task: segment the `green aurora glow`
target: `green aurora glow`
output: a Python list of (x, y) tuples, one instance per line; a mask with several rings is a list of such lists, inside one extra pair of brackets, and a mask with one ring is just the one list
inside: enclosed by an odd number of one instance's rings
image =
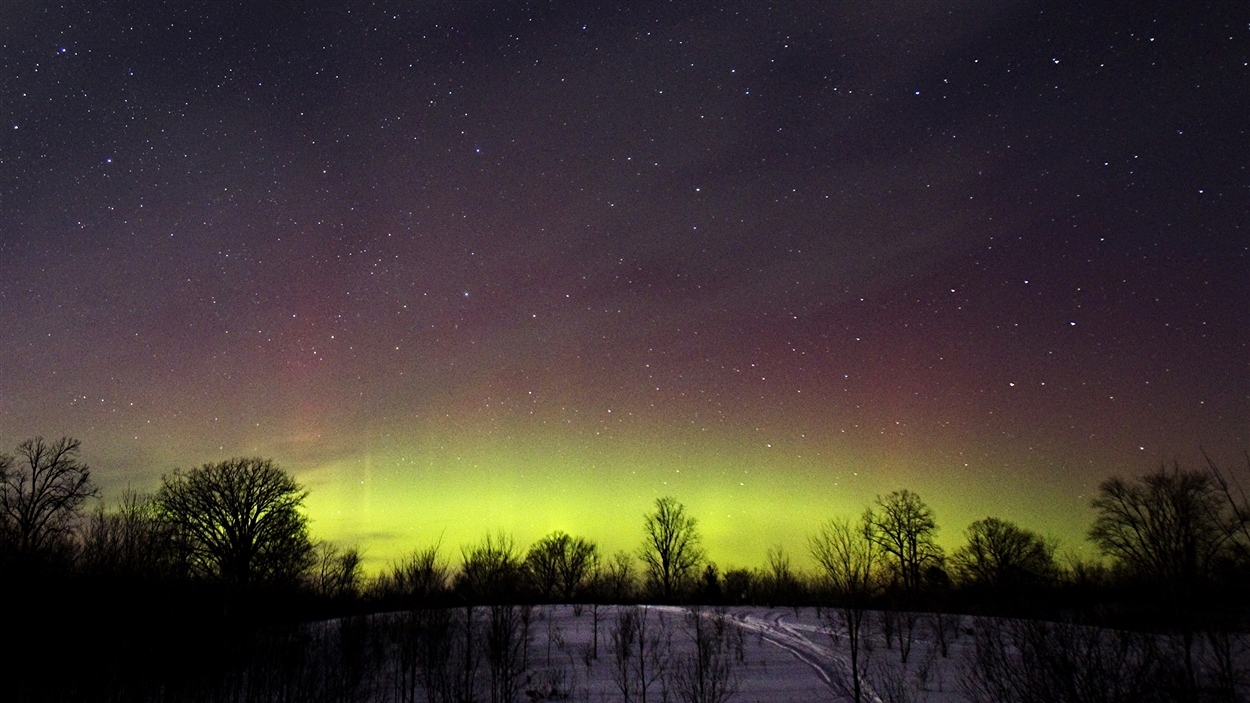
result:
[(0, 139), (0, 451), (32, 436), (78, 436), (108, 505), (126, 488), (154, 491), (164, 473), (234, 456), (270, 457), (304, 483), (314, 537), (363, 548), (370, 572), (435, 541), (454, 562), (461, 547), (502, 529), (522, 547), (556, 528), (596, 540), (606, 553), (640, 548), (643, 516), (658, 496), (674, 496), (699, 520), (709, 557), (721, 567), (759, 566), (776, 543), (806, 565), (806, 539), (827, 517), (857, 517), (878, 495), (908, 487), (935, 508), (943, 546), (957, 547), (969, 522), (992, 514), (1059, 538), (1062, 548), (1088, 552), (1089, 500), (1106, 477), (1139, 475), (1171, 461), (1241, 466), (1250, 440), (1250, 248), (1246, 243), (1245, 9), (1233, 2), (1165, 13), (1148, 4), (1053, 8), (1044, 3), (773, 4), (750, 0), (697, 3), (492, 2), (360, 3), (82, 3), (5, 4)]

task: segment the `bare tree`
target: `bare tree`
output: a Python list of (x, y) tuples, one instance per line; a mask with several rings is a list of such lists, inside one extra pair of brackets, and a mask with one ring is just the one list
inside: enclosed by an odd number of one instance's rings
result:
[(949, 656), (951, 642), (959, 637), (962, 619), (959, 614), (946, 612), (936, 612), (931, 614), (932, 629), (941, 657), (945, 658)]
[(237, 458), (205, 465), (187, 472), (178, 471), (163, 478), (156, 500), (162, 519), (171, 525), (192, 573), (220, 581), (232, 587), (245, 588), (257, 584), (292, 584), (313, 562), (313, 547), (308, 535), (307, 520), (301, 509), (306, 494), (292, 477), (269, 460), (256, 458)]
[(1174, 596), (1191, 598), (1193, 588), (1208, 576), (1216, 558), (1229, 540), (1229, 533), (1222, 524), (1226, 517), (1224, 497), (1210, 475), (1200, 471), (1185, 470), (1175, 463), (1171, 468), (1163, 467), (1130, 483), (1117, 477), (1106, 480), (1099, 487), (1099, 496), (1090, 503), (1099, 513), (1088, 536), (1103, 552), (1137, 574), (1155, 581), (1173, 591)]
[[(1229, 549), (1234, 557), (1239, 560), (1244, 568), (1250, 565), (1250, 500), (1244, 488), (1231, 473), (1224, 470), (1203, 451), (1204, 458), (1207, 464), (1207, 470), (1225, 503), (1226, 517), (1219, 521), (1224, 531)], [(1246, 468), (1250, 472), (1250, 451), (1244, 454), (1246, 461)]]
[(622, 603), (635, 597), (638, 585), (635, 570), (635, 562), (631, 554), (621, 549), (613, 554), (613, 558), (600, 569), (597, 580), (599, 588), (604, 596), (616, 603)]
[(1015, 586), (1042, 582), (1053, 577), (1057, 571), (1054, 557), (1055, 545), (1037, 533), (1021, 527), (1010, 521), (988, 516), (972, 523), (966, 530), (967, 543), (952, 554), (951, 560), (956, 572), (964, 582), (992, 586)]
[(532, 546), (526, 555), (525, 560), (530, 572), (533, 583), (543, 601), (550, 601), (559, 589), (559, 563), (564, 557), (569, 537), (566, 533), (558, 531), (541, 539)]
[(801, 586), (799, 579), (792, 566), (790, 557), (780, 544), (767, 548), (767, 569), (765, 579), (770, 604), (774, 605), (783, 604), (793, 604), (800, 594)]
[(419, 549), (398, 562), (391, 565), (389, 570), (380, 575), (371, 587), (371, 592), (377, 597), (402, 599), (409, 605), (428, 606), (447, 592), (451, 576), (450, 568), (447, 562), (440, 554), (440, 547), (438, 543)]
[(23, 441), (17, 448), (17, 465), (10, 455), (0, 455), (0, 547), (6, 542), (19, 555), (27, 557), (53, 547), (66, 538), (81, 516), (79, 510), (85, 500), (96, 495), (97, 491), (90, 479), (90, 468), (78, 460), (80, 441), (66, 436), (50, 444), (42, 436)]
[(640, 555), (646, 566), (649, 586), (662, 598), (671, 599), (680, 595), (691, 583), (704, 556), (697, 527), (696, 519), (686, 514), (684, 506), (673, 498), (665, 497), (656, 500), (655, 512), (644, 516), (644, 529), (646, 536)]
[(687, 609), (684, 629), (694, 646), (693, 651), (689, 655), (678, 657), (673, 673), (673, 684), (679, 700), (689, 703), (726, 703), (738, 689), (738, 678), (735, 657), (737, 640), (742, 638), (742, 631), (730, 622), (727, 614), (722, 608), (710, 612), (701, 607), (696, 606)]
[[(509, 681), (512, 669), (512, 659), (489, 659), (494, 656), (504, 657), (510, 650), (500, 648), (502, 643), (511, 643), (510, 633), (500, 628), (512, 622), (512, 604), (521, 598), (528, 578), (528, 571), (522, 556), (511, 537), (501, 532), (496, 536), (487, 534), (479, 544), (462, 546), (463, 561), (460, 572), (456, 577), (454, 589), (465, 600), (465, 653), (463, 672), (463, 691), (472, 691), (476, 668), (476, 653), (483, 645), (475, 643), (477, 628), (474, 614), (476, 604), (489, 603), (491, 620), (487, 623), (486, 638), (486, 652), (492, 677), (492, 696), (505, 694), (503, 689), (495, 690), (494, 685)], [(528, 618), (525, 632), (528, 639)]]
[(870, 539), (875, 542), (892, 566), (896, 582), (907, 595), (914, 595), (919, 591), (927, 568), (942, 563), (942, 551), (934, 540), (937, 528), (932, 509), (910, 490), (904, 489), (876, 499), (876, 507), (867, 510), (864, 517)]
[(172, 530), (159, 519), (154, 497), (126, 490), (113, 511), (106, 511), (102, 504), (92, 515), (84, 528), (82, 563), (87, 572), (102, 575), (148, 578), (170, 575), (175, 564)]
[[(465, 610), (449, 608), (417, 608), (385, 617), (384, 623), (393, 649), (390, 659), (391, 699), (403, 703), (415, 703), (423, 696), (427, 703), (451, 703), (473, 699), (477, 656), (467, 647), (472, 641)], [(461, 675), (467, 668), (468, 676)]]
[[(1250, 670), (1238, 662), (1245, 662), (1250, 651), (1250, 633), (1238, 630), (1236, 620), (1222, 619), (1212, 625), (1205, 634), (1216, 685), (1230, 700), (1250, 700)], [(1224, 532), (1229, 556), (1243, 574), (1250, 573), (1250, 500), (1243, 486), (1232, 473), (1224, 470), (1203, 451), (1207, 470), (1224, 501), (1224, 516), (1219, 522)], [(1250, 452), (1245, 452), (1246, 469), (1250, 473)]]
[(871, 537), (866, 519), (857, 526), (846, 520), (830, 519), (809, 541), (809, 550), (819, 566), (836, 603), (830, 611), (835, 627), (830, 629), (836, 647), (840, 629), (844, 633), (848, 650), (848, 671), (846, 677), (832, 682), (856, 703), (866, 700), (865, 686), (868, 667), (866, 610), (879, 587), (878, 570), (879, 553), (877, 544)]
[(531, 547), (525, 559), (536, 586), (544, 599), (548, 600), (557, 596), (567, 602), (580, 595), (588, 586), (598, 564), (598, 548), (594, 543), (579, 537), (572, 537), (561, 531), (556, 531), (541, 539)]
[(960, 677), (960, 691), (972, 703), (1134, 703), (1141, 701), (1175, 700), (1165, 688), (1166, 674), (1153, 635), (1063, 622), (980, 618), (975, 622), (971, 656)]
[(511, 537), (501, 532), (498, 536), (487, 535), (476, 545), (462, 547), (463, 564), (456, 580), (456, 589), (471, 602), (492, 602), (513, 601), (520, 597), (528, 576), (528, 571), (521, 554)]
[(1235, 534), (1225, 523), (1237, 517), (1229, 514), (1225, 496), (1211, 475), (1202, 471), (1184, 470), (1176, 463), (1170, 468), (1164, 466), (1130, 484), (1117, 477), (1103, 482), (1091, 504), (1099, 513), (1088, 535), (1106, 556), (1110, 556), (1131, 573), (1162, 589), (1159, 611), (1170, 618), (1181, 640), (1186, 686), (1193, 692), (1198, 684), (1194, 657), (1197, 632), (1210, 614), (1205, 589), (1210, 585), (1215, 564)]
[[(648, 606), (623, 606), (618, 608), (616, 621), (611, 631), (612, 677), (625, 703), (646, 703), (649, 694), (654, 701), (656, 692), (662, 701), (668, 699), (667, 677), (671, 652), (671, 637), (662, 613), (653, 618)], [(658, 684), (660, 691), (655, 691)]]
[(490, 675), (490, 703), (513, 703), (520, 700), (523, 686), (531, 674), (530, 658), (532, 606), (527, 605), (505, 604), (496, 603), (489, 606), (489, 617), (485, 639), (487, 664)]
[(638, 686), (636, 680), (634, 658), (639, 654), (636, 650), (637, 631), (640, 617), (638, 606), (619, 607), (616, 620), (610, 634), (610, 651), (612, 655), (612, 678), (621, 694), (623, 703), (631, 703), (636, 699)]
[(341, 549), (332, 543), (323, 541), (317, 544), (315, 550), (315, 567), (312, 574), (312, 585), (315, 593), (328, 598), (352, 598), (359, 595), (362, 577), (362, 558), (358, 548)]
[(619, 550), (610, 559), (599, 563), (592, 577), (592, 587), (595, 597), (591, 604), (592, 614), (592, 642), (588, 653), (590, 659), (599, 659), (599, 625), (603, 618), (600, 609), (600, 601), (606, 598), (611, 602), (620, 604), (633, 599), (636, 593), (636, 579), (634, 571), (634, 559), (627, 551)]
[(881, 613), (880, 621), (883, 626), (883, 631), (887, 637), (887, 646), (891, 648), (890, 637), (896, 633), (899, 646), (900, 660), (902, 664), (907, 665), (917, 629), (921, 623), (922, 614), (910, 609), (901, 610), (895, 609), (888, 609)]
[[(494, 538), (489, 534), (477, 544), (460, 549), (464, 559), (456, 584), (471, 604), (465, 610), (467, 638), (472, 636), (472, 602), (488, 602), (485, 641), (486, 666), (490, 673), (490, 703), (511, 703), (518, 698), (529, 669), (531, 605), (515, 603), (523, 596), (530, 571), (511, 537), (501, 533)], [(471, 638), (465, 647), (472, 649)]]

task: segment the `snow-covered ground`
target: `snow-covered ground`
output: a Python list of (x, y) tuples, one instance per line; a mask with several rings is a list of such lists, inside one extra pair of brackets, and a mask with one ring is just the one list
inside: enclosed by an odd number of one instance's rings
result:
[[(804, 608), (549, 605), (529, 608), (509, 607), (385, 613), (309, 626), (292, 649), (277, 648), (267, 664), (259, 660), (232, 690), (249, 692), (243, 698), (276, 699), (271, 691), (303, 690), (295, 698), (365, 701), (487, 700), (664, 703), (679, 701), (766, 703), (851, 700), (857, 670), (861, 700), (883, 703), (934, 703), (1020, 701), (1122, 701), (1167, 700), (1158, 687), (1178, 685), (1184, 672), (1182, 638), (1116, 631), (1079, 625), (926, 613), (866, 612), (857, 667), (852, 664), (851, 647), (839, 611)], [(1191, 642), (1196, 684), (1212, 694), (1223, 684), (1222, 700), (1229, 700), (1229, 681), (1240, 680), (1231, 700), (1246, 700), (1250, 668), (1250, 637), (1239, 633), (1221, 638), (1201, 635)]]
[[(697, 613), (706, 623), (722, 616), (731, 628), (726, 656), (733, 701), (766, 703), (839, 700), (850, 681), (850, 668), (845, 637), (834, 637), (840, 629), (827, 611), (805, 608), (734, 607), (726, 609), (702, 608)], [(868, 613), (869, 634), (862, 661), (864, 700), (945, 702), (964, 700), (957, 692), (958, 671), (970, 639), (961, 633), (959, 616), (949, 616), (940, 624), (936, 615), (921, 614), (911, 617), (910, 651), (904, 664), (900, 637), (906, 637), (907, 617), (897, 615), (891, 645), (887, 647), (880, 613)], [(576, 701), (623, 701), (620, 659), (612, 637), (624, 606), (582, 607), (579, 614), (572, 606), (537, 606), (532, 613), (531, 638), (534, 680), (550, 677), (566, 681), (563, 692)], [(637, 606), (635, 611), (659, 637), (657, 661), (665, 668), (650, 684), (647, 700), (673, 700), (676, 693), (673, 677), (692, 662), (696, 652), (694, 626), (690, 609), (670, 606)], [(938, 624), (947, 635), (947, 656), (942, 656)], [(597, 658), (593, 656), (596, 617), (599, 633)], [(636, 690), (631, 699), (641, 698)]]

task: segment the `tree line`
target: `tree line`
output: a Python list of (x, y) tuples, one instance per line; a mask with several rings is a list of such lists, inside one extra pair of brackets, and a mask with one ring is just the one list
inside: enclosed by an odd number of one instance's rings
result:
[(1245, 575), (1250, 564), (1250, 507), (1240, 484), (1213, 462), (1199, 470), (1167, 465), (1136, 479), (1112, 478), (1103, 482), (1091, 504), (1096, 516), (1087, 536), (1107, 561), (1060, 560), (1056, 541), (1007, 519), (991, 516), (974, 521), (964, 530), (964, 543), (948, 555), (937, 542), (938, 525), (932, 508), (908, 488), (881, 495), (854, 520), (838, 516), (819, 526), (807, 540), (817, 573), (803, 573), (780, 546), (769, 549), (763, 568), (720, 571), (703, 548), (697, 520), (675, 497), (660, 497), (642, 518), (643, 542), (636, 551), (604, 555), (593, 540), (556, 531), (524, 549), (502, 532), (460, 549), (461, 565), (455, 574), (437, 546), (416, 551), (371, 580), (364, 577), (360, 550), (312, 540), (303, 504), (308, 492), (270, 459), (235, 458), (165, 475), (153, 493), (125, 492), (113, 508), (84, 509), (99, 494), (88, 466), (80, 461), (80, 441), (67, 437), (52, 442), (38, 436), (18, 444), (15, 454), (0, 454), (0, 560), (11, 577), (72, 573), (100, 577), (194, 582), (233, 595), (290, 590), (327, 598), (433, 598), (450, 589), (472, 599), (709, 601), (786, 603), (815, 598), (819, 589), (845, 590), (848, 580), (865, 580), (873, 594), (903, 600), (930, 599), (958, 591), (982, 602), (1055, 586), (1108, 586), (1163, 594), (1180, 603), (1209, 597)]
[[(1096, 616), (1100, 624), (1168, 632), (1180, 638), (1188, 677), (1196, 682), (1193, 652), (1204, 633), (1244, 628), (1244, 590), (1250, 578), (1250, 507), (1239, 483), (1212, 461), (1198, 470), (1174, 464), (1133, 479), (1104, 480), (1091, 504), (1096, 516), (1087, 536), (1106, 560), (1060, 559), (1055, 541), (1002, 517), (983, 517), (965, 528), (963, 544), (948, 554), (938, 543), (936, 513), (915, 493), (905, 488), (878, 496), (857, 518), (835, 517), (816, 527), (806, 544), (817, 570), (800, 570), (781, 546), (770, 549), (762, 567), (720, 570), (703, 548), (697, 519), (675, 497), (660, 497), (641, 519), (642, 544), (635, 550), (605, 554), (593, 540), (557, 531), (524, 548), (502, 531), (461, 547), (457, 567), (437, 544), (418, 549), (366, 579), (359, 549), (313, 540), (302, 504), (308, 492), (270, 459), (235, 458), (165, 475), (150, 495), (128, 491), (113, 507), (89, 506), (99, 495), (77, 440), (35, 437), (0, 458), (0, 598), (27, 605), (5, 618), (9, 634), (0, 657), (16, 685), (38, 688), (45, 681), (43, 653), (87, 623), (118, 645), (100, 664), (118, 674), (137, 659), (168, 677), (194, 679), (204, 663), (228, 667), (244, 631), (331, 615), (447, 608), (470, 608), (539, 603), (666, 603), (808, 605), (826, 608), (847, 637), (852, 671), (868, 635), (865, 615), (870, 609), (890, 613), (877, 623), (889, 643), (910, 644), (917, 612), (967, 612), (1052, 619)], [(200, 653), (192, 662), (169, 661), (170, 642)], [(846, 693), (859, 700), (858, 679), (851, 677)]]

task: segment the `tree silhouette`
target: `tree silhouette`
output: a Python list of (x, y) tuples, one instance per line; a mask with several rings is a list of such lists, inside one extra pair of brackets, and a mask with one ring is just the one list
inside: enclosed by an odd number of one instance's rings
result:
[(497, 536), (486, 535), (477, 545), (468, 545), (461, 547), (463, 562), (455, 584), (456, 590), (471, 603), (515, 601), (521, 597), (528, 580), (528, 571), (524, 560), (513, 539), (502, 532)]
[(355, 598), (360, 593), (362, 577), (362, 555), (357, 547), (341, 549), (336, 545), (325, 541), (317, 543), (315, 550), (315, 565), (311, 575), (311, 584), (314, 592), (323, 597), (339, 599)]
[(1201, 471), (1185, 470), (1175, 463), (1170, 469), (1164, 466), (1131, 484), (1116, 476), (1099, 485), (1099, 496), (1090, 503), (1099, 513), (1088, 535), (1101, 551), (1132, 571), (1172, 590), (1174, 595), (1189, 597), (1191, 589), (1208, 576), (1210, 568), (1229, 539), (1229, 533), (1224, 523), (1229, 517), (1223, 495), (1211, 475)]
[[(487, 611), (490, 617), (485, 632), (485, 652), (491, 675), (491, 698), (498, 701), (501, 694), (506, 698), (515, 694), (514, 685), (524, 669), (518, 658), (528, 644), (529, 611), (513, 605), (523, 598), (528, 579), (528, 571), (522, 555), (511, 537), (501, 532), (495, 538), (488, 533), (479, 544), (461, 546), (463, 563), (455, 582), (455, 590), (465, 601), (465, 656), (463, 662), (463, 691), (472, 691), (476, 667), (475, 650), (475, 630), (474, 605), (481, 603), (489, 604)], [(524, 628), (524, 645), (520, 635)]]
[(375, 596), (383, 598), (401, 598), (410, 607), (416, 606), (427, 607), (446, 594), (451, 577), (451, 570), (447, 562), (440, 554), (440, 545), (436, 543), (427, 547), (416, 550), (400, 561), (391, 565), (390, 569), (379, 576), (371, 587)]
[(683, 628), (693, 646), (693, 651), (676, 655), (672, 673), (672, 686), (677, 699), (685, 703), (727, 703), (737, 692), (740, 680), (736, 653), (743, 640), (743, 631), (734, 624), (725, 609), (706, 610), (698, 606), (687, 608), (684, 618)]
[(557, 596), (567, 602), (573, 600), (588, 584), (598, 565), (598, 548), (594, 543), (579, 537), (573, 537), (561, 531), (556, 531), (542, 538), (531, 547), (525, 559), (536, 586), (545, 600)]
[(942, 553), (934, 538), (937, 528), (932, 509), (914, 492), (904, 489), (876, 499), (876, 507), (866, 511), (864, 518), (869, 538), (876, 543), (891, 563), (897, 584), (908, 594), (918, 593), (927, 568), (941, 564)]
[(190, 570), (195, 575), (217, 580), (234, 589), (263, 584), (291, 585), (313, 563), (313, 546), (309, 538), (306, 517), (301, 510), (306, 494), (292, 477), (269, 460), (256, 458), (235, 458), (163, 477), (156, 499), (161, 518), (172, 526), (177, 543)]
[(770, 604), (774, 605), (783, 604), (792, 604), (801, 594), (803, 585), (791, 564), (790, 557), (781, 545), (775, 545), (767, 549), (766, 558), (767, 567), (762, 579)]
[(611, 676), (625, 703), (647, 703), (649, 693), (652, 699), (669, 700), (670, 669), (672, 662), (671, 636), (667, 629), (664, 613), (645, 606), (633, 605), (617, 608), (614, 626), (610, 630)]
[(1035, 532), (1020, 527), (1010, 521), (989, 516), (974, 522), (966, 529), (967, 543), (952, 554), (951, 561), (963, 582), (995, 587), (1020, 585), (1040, 582), (1055, 575), (1054, 545)]
[(628, 551), (618, 550), (611, 559), (602, 564), (596, 577), (596, 585), (601, 597), (605, 597), (613, 602), (620, 603), (635, 598), (637, 590), (637, 581), (634, 569), (634, 559)]
[(27, 557), (50, 548), (69, 534), (80, 516), (79, 509), (85, 500), (98, 494), (91, 481), (89, 467), (78, 460), (80, 441), (66, 436), (50, 444), (41, 436), (23, 441), (17, 448), (18, 465), (10, 455), (0, 455), (0, 543), (5, 543), (20, 556)]
[(1117, 477), (1106, 480), (1099, 487), (1099, 496), (1090, 502), (1099, 513), (1088, 535), (1102, 552), (1116, 560), (1121, 567), (1161, 589), (1159, 611), (1169, 617), (1180, 635), (1183, 649), (1186, 689), (1196, 692), (1197, 678), (1194, 653), (1196, 632), (1213, 613), (1205, 612), (1211, 605), (1207, 597), (1214, 567), (1234, 532), (1229, 530), (1227, 523), (1238, 518), (1230, 511), (1223, 492), (1212, 475), (1201, 471), (1185, 470), (1175, 463), (1170, 469), (1164, 466), (1130, 484)]
[(644, 528), (646, 536), (640, 555), (646, 567), (649, 584), (658, 595), (665, 599), (671, 599), (681, 594), (690, 583), (704, 555), (701, 547), (696, 519), (686, 514), (684, 506), (673, 498), (664, 497), (656, 500), (654, 513), (645, 515)]
[[(1244, 488), (1233, 475), (1223, 469), (1203, 452), (1207, 467), (1207, 472), (1225, 503), (1226, 517), (1221, 523), (1231, 555), (1240, 562), (1242, 570), (1250, 566), (1250, 500)], [(1246, 460), (1246, 468), (1250, 471), (1250, 452), (1245, 452), (1244, 456)]]
[(113, 511), (106, 511), (102, 505), (90, 517), (83, 532), (83, 548), (80, 563), (87, 573), (128, 578), (157, 578), (170, 575), (175, 563), (172, 533), (169, 525), (160, 519), (154, 497), (126, 490)]
[[(847, 696), (857, 703), (865, 699), (864, 684), (868, 667), (868, 640), (866, 611), (879, 586), (878, 572), (879, 544), (870, 537), (870, 529), (866, 516), (861, 524), (853, 525), (847, 520), (830, 519), (814, 536), (809, 538), (809, 550), (820, 567), (827, 586), (838, 603), (829, 612), (831, 617), (845, 634), (849, 654), (848, 669), (831, 682)], [(838, 628), (830, 628), (836, 643)]]
[(1141, 703), (1155, 701), (1181, 701), (1170, 688), (1170, 676), (1153, 634), (1119, 629), (1094, 627), (1078, 622), (1052, 622), (1034, 619), (1006, 619), (983, 617), (974, 620), (965, 666), (959, 676), (959, 690), (970, 703)]

